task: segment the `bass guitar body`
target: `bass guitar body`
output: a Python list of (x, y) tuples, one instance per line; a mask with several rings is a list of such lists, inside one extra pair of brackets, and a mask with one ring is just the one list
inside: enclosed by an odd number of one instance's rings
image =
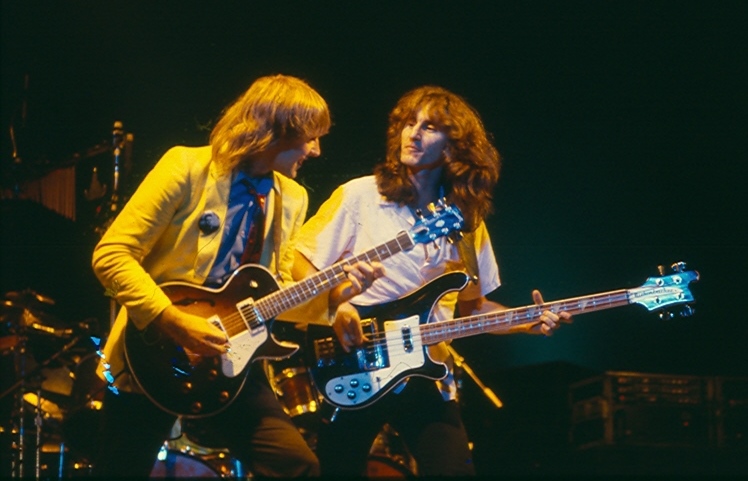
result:
[(334, 405), (351, 409), (362, 408), (371, 405), (409, 376), (418, 376), (436, 380), (447, 375), (447, 366), (431, 359), (420, 334), (421, 325), (426, 324), (433, 309), (440, 298), (450, 291), (462, 290), (467, 284), (470, 276), (461, 272), (454, 272), (442, 276), (405, 297), (387, 303), (371, 306), (355, 306), (359, 313), (367, 340), (363, 345), (346, 353), (340, 344), (332, 327), (317, 325), (310, 325), (307, 332), (306, 355), (314, 383), (323, 396)]

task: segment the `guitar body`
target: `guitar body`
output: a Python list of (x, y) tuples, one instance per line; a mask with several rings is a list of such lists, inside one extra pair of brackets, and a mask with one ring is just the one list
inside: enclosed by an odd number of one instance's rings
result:
[(433, 308), (441, 297), (451, 291), (464, 289), (470, 277), (463, 272), (452, 272), (438, 278), (403, 298), (383, 304), (372, 306), (356, 306), (362, 320), (365, 335), (370, 340), (348, 353), (343, 350), (332, 327), (317, 325), (308, 325), (305, 354), (314, 383), (325, 399), (333, 405), (347, 409), (358, 409), (371, 405), (409, 376), (418, 376), (436, 380), (445, 377), (448, 372), (447, 365), (431, 360), (428, 351), (428, 346), (421, 343), (420, 326), (427, 323)]
[[(152, 325), (139, 331), (129, 319), (125, 331), (125, 353), (130, 372), (139, 386), (150, 400), (167, 412), (189, 418), (205, 417), (220, 412), (231, 404), (245, 383), (252, 362), (260, 358), (277, 359), (288, 357), (297, 352), (298, 346), (288, 343), (278, 343), (271, 334), (272, 319), (256, 319), (251, 302), (278, 290), (278, 285), (270, 272), (262, 266), (246, 265), (236, 270), (226, 284), (219, 289), (212, 289), (179, 282), (166, 283), (160, 286), (176, 307), (185, 312), (205, 318), (226, 332), (230, 340), (231, 352), (220, 356), (208, 357), (195, 355), (177, 344), (167, 335)], [(237, 305), (242, 305), (243, 318)], [(247, 323), (247, 313), (253, 322)]]
[(197, 356), (172, 341), (170, 337), (152, 325), (141, 331), (129, 320), (125, 330), (125, 356), (132, 375), (138, 385), (152, 402), (166, 412), (189, 418), (205, 417), (221, 411), (231, 404), (245, 383), (250, 363), (257, 359), (282, 359), (294, 354), (300, 346), (289, 343), (279, 343), (271, 336), (272, 318), (344, 282), (347, 277), (346, 267), (361, 261), (381, 261), (421, 243), (427, 243), (443, 236), (457, 235), (464, 226), (464, 221), (458, 207), (447, 205), (443, 199), (429, 209), (430, 213), (418, 219), (410, 230), (400, 232), (391, 240), (352, 257), (344, 259), (302, 280), (280, 289), (272, 274), (262, 266), (246, 265), (238, 268), (221, 289), (212, 289), (181, 282), (164, 283), (160, 286), (175, 306), (191, 314), (204, 318), (224, 331), (231, 345), (228, 354), (210, 358)]
[(429, 358), (428, 346), (444, 341), (492, 332), (505, 332), (513, 326), (529, 326), (539, 322), (544, 312), (566, 312), (575, 315), (638, 304), (652, 311), (660, 311), (661, 319), (672, 316), (664, 308), (682, 305), (681, 316), (690, 317), (694, 311), (690, 304), (695, 300), (688, 286), (700, 278), (698, 271), (686, 271), (684, 261), (672, 264), (673, 274), (649, 278), (640, 287), (603, 292), (556, 301), (478, 314), (432, 323), (427, 322), (435, 304), (446, 292), (464, 289), (470, 279), (467, 274), (459, 272), (445, 274), (431, 281), (413, 293), (392, 302), (368, 307), (357, 307), (367, 340), (363, 345), (347, 353), (342, 348), (332, 327), (312, 325), (308, 328), (305, 353), (314, 383), (324, 399), (337, 408), (346, 409), (359, 409), (374, 403), (401, 381), (414, 375), (438, 380), (447, 374), (447, 366)]

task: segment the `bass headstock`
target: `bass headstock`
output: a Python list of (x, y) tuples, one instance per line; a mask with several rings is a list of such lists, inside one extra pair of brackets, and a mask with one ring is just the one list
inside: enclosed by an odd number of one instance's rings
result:
[(681, 306), (679, 313), (682, 317), (688, 317), (694, 314), (695, 310), (691, 304), (695, 300), (690, 288), (690, 284), (699, 280), (700, 274), (694, 270), (687, 270), (685, 262), (680, 261), (671, 265), (671, 273), (668, 275), (664, 266), (658, 266), (660, 276), (648, 278), (640, 287), (627, 290), (632, 302), (642, 305), (651, 311), (659, 310), (661, 319), (665, 320), (673, 318), (672, 312), (664, 308), (674, 306)]
[(416, 224), (409, 230), (409, 234), (414, 243), (427, 243), (444, 236), (448, 236), (452, 237), (460, 234), (461, 229), (464, 227), (464, 219), (461, 212), (458, 207), (452, 204), (447, 204), (444, 199), (440, 199), (437, 204), (430, 204), (428, 207), (428, 212), (416, 211)]

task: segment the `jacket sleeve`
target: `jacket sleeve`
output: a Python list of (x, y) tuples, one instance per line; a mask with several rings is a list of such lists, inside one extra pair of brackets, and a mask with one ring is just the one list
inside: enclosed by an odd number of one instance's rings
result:
[(183, 149), (171, 148), (158, 162), (145, 178), (94, 249), (92, 261), (92, 266), (95, 274), (108, 293), (127, 309), (128, 315), (138, 328), (143, 328), (168, 306), (172, 303), (140, 264), (172, 221), (173, 217), (189, 191), (190, 185), (188, 162)]

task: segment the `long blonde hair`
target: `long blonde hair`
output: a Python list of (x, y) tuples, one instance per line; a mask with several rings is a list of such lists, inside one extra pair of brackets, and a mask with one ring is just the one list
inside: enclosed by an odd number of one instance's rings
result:
[(258, 78), (233, 104), (226, 108), (222, 116), (213, 129), (210, 136), (213, 158), (222, 173), (230, 172), (253, 155), (267, 149), (270, 145), (279, 140), (310, 139), (322, 136), (329, 131), (331, 124), (330, 112), (327, 104), (320, 94), (302, 80), (294, 77), (280, 74)]
[(415, 200), (416, 194), (408, 175), (407, 168), (400, 162), (401, 148), (401, 133), (407, 122), (414, 120), (421, 109), (427, 108), (428, 118), (447, 134), (448, 144), (445, 154), (448, 160), (444, 165), (442, 182), (449, 200), (460, 208), (466, 220), (466, 230), (473, 231), (492, 210), (493, 189), (499, 178), (501, 157), (489, 138), (479, 115), (463, 98), (441, 87), (428, 85), (411, 90), (402, 96), (390, 114), (387, 135), (387, 148), (385, 161), (374, 168), (379, 192), (391, 201), (407, 204)]

